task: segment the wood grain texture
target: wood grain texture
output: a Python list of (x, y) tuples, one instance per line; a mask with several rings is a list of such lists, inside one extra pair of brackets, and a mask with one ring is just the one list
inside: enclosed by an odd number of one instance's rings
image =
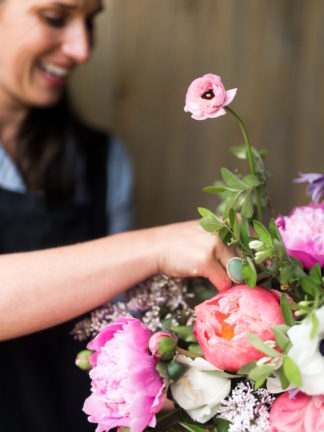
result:
[(270, 191), (276, 213), (286, 213), (293, 205), (307, 203), (303, 185), (292, 185), (291, 181), (299, 172), (320, 171), (324, 168), (324, 25), (324, 2), (318, 0), (105, 0), (106, 11), (98, 20), (98, 39), (92, 62), (77, 73), (71, 87), (81, 112), (93, 123), (113, 130), (124, 139), (134, 162), (136, 174), (137, 227), (148, 226), (197, 217), (197, 205), (213, 207), (217, 202), (215, 197), (204, 194), (201, 189), (220, 177), (219, 170), (222, 166), (245, 169), (229, 152), (229, 147), (243, 143), (240, 131), (234, 120), (227, 115), (222, 118), (200, 122), (194, 121), (183, 111), (185, 91), (191, 80), (209, 71), (221, 75), (227, 88), (238, 87), (239, 91), (232, 107), (244, 118), (253, 146), (268, 149), (267, 167), (272, 171)]

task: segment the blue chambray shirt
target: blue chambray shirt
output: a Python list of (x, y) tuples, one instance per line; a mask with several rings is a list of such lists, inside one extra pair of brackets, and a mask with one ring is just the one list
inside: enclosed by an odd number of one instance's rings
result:
[[(107, 159), (107, 185), (106, 212), (108, 223), (108, 232), (112, 234), (132, 229), (134, 216), (133, 207), (133, 170), (130, 160), (122, 142), (118, 139), (112, 138), (110, 142), (110, 148)], [(27, 190), (23, 179), (16, 166), (1, 144), (0, 141), (0, 187), (7, 190), (24, 194)], [(78, 188), (76, 192), (76, 201), (86, 199), (82, 185), (78, 183)], [(76, 176), (79, 176), (77, 171)]]

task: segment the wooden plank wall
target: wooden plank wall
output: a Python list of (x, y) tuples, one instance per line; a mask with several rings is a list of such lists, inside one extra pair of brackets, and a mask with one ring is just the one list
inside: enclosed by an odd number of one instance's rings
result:
[(293, 205), (306, 203), (303, 186), (292, 185), (291, 180), (300, 172), (321, 171), (324, 167), (324, 1), (317, 0), (105, 0), (105, 11), (98, 21), (98, 40), (92, 63), (80, 70), (74, 78), (71, 89), (82, 112), (92, 123), (112, 129), (125, 140), (134, 162), (136, 174), (136, 192), (137, 226), (142, 227), (196, 217), (198, 205), (214, 207), (217, 199), (203, 193), (201, 189), (219, 177), (219, 169), (223, 166), (243, 168), (228, 151), (230, 146), (239, 145), (242, 141), (238, 127), (230, 116), (203, 122), (194, 121), (183, 110), (186, 89), (191, 80), (207, 72), (211, 72), (221, 75), (227, 88), (238, 87), (238, 95), (232, 106), (246, 122), (251, 141), (257, 148), (268, 148), (267, 166), (272, 172), (270, 190), (275, 211), (286, 213)]

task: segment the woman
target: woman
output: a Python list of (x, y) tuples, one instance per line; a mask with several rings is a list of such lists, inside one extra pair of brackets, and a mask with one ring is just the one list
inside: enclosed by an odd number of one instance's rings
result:
[(112, 188), (111, 166), (107, 168), (107, 161), (120, 164), (118, 185), (130, 176), (123, 150), (113, 139), (86, 127), (77, 120), (70, 110), (65, 93), (67, 79), (75, 67), (89, 60), (93, 39), (93, 20), (101, 8), (100, 0), (0, 0), (0, 162), (0, 276), (0, 366), (1, 374), (0, 397), (0, 428), (6, 432), (27, 431), (79, 432), (92, 430), (81, 410), (83, 401), (89, 390), (88, 378), (74, 367), (74, 357), (81, 347), (68, 335), (74, 324), (70, 320), (104, 302), (136, 283), (159, 271), (175, 276), (201, 275), (209, 277), (220, 290), (230, 286), (230, 281), (223, 268), (233, 253), (222, 246), (218, 238), (209, 236), (194, 222), (190, 222), (102, 237), (128, 225), (129, 217), (117, 227), (116, 214), (119, 222), (129, 213), (130, 179), (117, 194), (121, 198), (114, 213), (109, 205), (109, 192)]

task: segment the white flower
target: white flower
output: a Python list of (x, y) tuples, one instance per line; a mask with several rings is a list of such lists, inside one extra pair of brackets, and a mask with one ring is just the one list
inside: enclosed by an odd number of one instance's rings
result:
[(264, 245), (264, 243), (262, 241), (258, 240), (252, 240), (254, 241), (250, 241), (249, 244), (250, 249), (254, 249), (256, 250), (261, 249)]
[(230, 379), (217, 376), (214, 372), (219, 370), (208, 362), (202, 358), (197, 358), (193, 360), (182, 355), (179, 355), (176, 360), (181, 363), (189, 366), (189, 368), (179, 380), (171, 385), (171, 391), (173, 397), (180, 407), (184, 409), (194, 421), (204, 423), (211, 419), (216, 413), (220, 404), (229, 393), (231, 388), (231, 383)]
[(315, 312), (318, 322), (318, 328), (315, 337), (311, 338), (311, 333), (313, 325), (310, 319), (292, 327), (288, 331), (288, 335), (292, 343), (292, 346), (288, 353), (288, 355), (296, 364), (299, 368), (302, 378), (302, 386), (300, 390), (309, 395), (315, 395), (324, 394), (324, 306), (319, 309)]

